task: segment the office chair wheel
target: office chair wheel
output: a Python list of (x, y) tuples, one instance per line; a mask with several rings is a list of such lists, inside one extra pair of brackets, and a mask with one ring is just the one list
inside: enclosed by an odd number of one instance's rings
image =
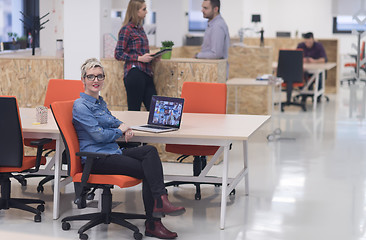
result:
[(267, 140), (269, 141), (273, 141), (275, 138), (274, 134), (270, 134), (268, 135), (267, 136)]
[(70, 223), (68, 222), (62, 222), (62, 229), (65, 231), (69, 230), (71, 227)]
[(37, 186), (37, 190), (38, 194), (39, 192), (43, 192), (44, 191), (44, 187), (42, 185), (38, 185), (40, 186)]
[(43, 204), (42, 205), (38, 205), (37, 208), (38, 211), (43, 212), (44, 212), (45, 208)]
[(195, 195), (195, 200), (201, 200), (201, 194), (197, 193)]
[(234, 188), (230, 193), (229, 195), (235, 195), (236, 194), (236, 190)]
[(222, 185), (218, 184), (214, 184), (215, 187), (220, 187)]
[(34, 222), (41, 222), (41, 217), (40, 212), (38, 215), (37, 213), (34, 217)]
[(79, 239), (83, 240), (87, 240), (88, 239), (88, 235), (84, 233), (80, 233), (82, 234), (79, 234)]
[(136, 232), (133, 234), (134, 238), (134, 239), (139, 240), (140, 240), (144, 237), (143, 236), (140, 232)]
[(94, 200), (95, 194), (96, 193), (91, 193), (87, 194), (87, 200)]
[(15, 175), (17, 176), (13, 176), (21, 185), (22, 186), (27, 186), (27, 181), (23, 175)]
[(277, 135), (281, 135), (282, 132), (280, 128), (277, 128), (274, 130), (274, 134)]

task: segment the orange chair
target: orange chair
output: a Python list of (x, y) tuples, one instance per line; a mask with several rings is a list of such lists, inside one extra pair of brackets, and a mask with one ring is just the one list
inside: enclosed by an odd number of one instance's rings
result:
[[(351, 67), (353, 68), (355, 73), (357, 74), (357, 55), (350, 55), (355, 58), (355, 62), (349, 62), (344, 64), (344, 67)], [(360, 53), (360, 61), (362, 61), (365, 57), (365, 41), (363, 41), (361, 46)], [(356, 81), (356, 77), (352, 77), (352, 78), (341, 80), (341, 84), (343, 84), (343, 82), (347, 82), (349, 86), (352, 82), (353, 85)], [(359, 69), (365, 71), (366, 73), (366, 66), (362, 65)], [(363, 81), (365, 81), (364, 79)]]
[[(226, 114), (226, 99), (227, 93), (226, 84), (222, 83), (194, 82), (183, 82), (181, 97), (185, 99), (183, 112), (190, 113), (207, 113)], [(193, 175), (198, 176), (206, 165), (207, 161), (206, 156), (210, 156), (215, 154), (219, 147), (217, 146), (184, 145), (178, 144), (166, 144), (166, 151), (183, 155), (177, 159), (180, 162), (190, 155), (194, 156), (193, 167)], [(200, 183), (184, 182), (173, 181), (173, 182), (166, 183), (166, 186), (176, 186), (182, 184), (194, 184), (196, 188), (195, 200), (201, 199)], [(213, 185), (221, 185), (216, 183)]]
[[(10, 178), (14, 172), (20, 173), (27, 172), (37, 172), (41, 163), (46, 161), (45, 157), (42, 157), (42, 153), (43, 145), (51, 141), (51, 139), (43, 139), (32, 142), (32, 146), (37, 146), (37, 156), (24, 156), (24, 146), (22, 132), (22, 128), (17, 101), (15, 97), (11, 96), (0, 96), (0, 111), (3, 113), (0, 119), (0, 182), (1, 188), (0, 209), (16, 208), (36, 214), (34, 217), (34, 222), (41, 222), (41, 214), (44, 210), (45, 201), (35, 199), (10, 198), (11, 186)], [(27, 204), (40, 204), (35, 208), (30, 206)]]
[[(130, 229), (134, 232), (134, 239), (142, 239), (142, 235), (137, 227), (126, 221), (125, 219), (146, 219), (146, 215), (111, 212), (112, 202), (111, 188), (116, 185), (122, 188), (131, 187), (140, 184), (142, 180), (127, 176), (121, 175), (112, 175), (90, 174), (94, 158), (105, 158), (107, 154), (84, 152), (79, 152), (79, 144), (76, 132), (72, 122), (72, 115), (73, 101), (66, 101), (62, 102), (55, 102), (51, 104), (51, 109), (61, 134), (65, 147), (68, 163), (68, 167), (69, 174), (72, 178), (75, 188), (76, 198), (75, 202), (79, 208), (86, 208), (86, 196), (88, 191), (92, 188), (99, 188), (103, 189), (102, 199), (101, 200), (102, 208), (101, 212), (81, 215), (70, 216), (62, 219), (62, 230), (70, 230), (70, 225), (69, 221), (80, 220), (91, 220), (78, 230), (80, 239), (86, 239), (89, 237), (84, 232), (93, 227), (99, 224), (106, 223), (104, 224), (114, 223)], [(86, 156), (87, 158), (84, 168), (82, 166), (80, 156)]]
[[(49, 108), (51, 103), (57, 101), (61, 101), (74, 100), (80, 97), (80, 92), (84, 92), (84, 86), (81, 80), (52, 79), (50, 79), (48, 83), (46, 94), (44, 102), (44, 106)], [(43, 192), (44, 190), (43, 185), (49, 181), (54, 179), (53, 175), (44, 176), (46, 175), (36, 175), (31, 174), (27, 175), (21, 175), (13, 176), (24, 186), (26, 186), (26, 178), (33, 177), (46, 177), (40, 181), (37, 188), (37, 192)], [(56, 142), (52, 141), (44, 146), (44, 151), (46, 151), (46, 158), (51, 152), (55, 151), (56, 146)], [(35, 139), (24, 139), (25, 146), (31, 147), (30, 142)]]

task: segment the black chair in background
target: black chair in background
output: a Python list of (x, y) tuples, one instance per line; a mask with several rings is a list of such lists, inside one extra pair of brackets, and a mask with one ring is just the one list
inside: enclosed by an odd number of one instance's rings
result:
[(303, 96), (300, 102), (291, 101), (292, 97), (292, 92), (294, 88), (300, 88), (304, 86), (303, 75), (303, 50), (280, 50), (279, 53), (278, 63), (277, 70), (277, 76), (282, 78), (284, 82), (282, 85), (286, 91), (286, 101), (281, 103), (281, 111), (284, 111), (284, 107), (292, 105), (296, 106), (300, 106), (306, 112), (306, 107), (305, 102), (306, 96)]
[[(37, 156), (24, 156), (24, 145), (22, 133), (22, 129), (17, 102), (15, 97), (9, 96), (0, 96), (0, 111), (2, 114), (0, 120), (0, 183), (1, 187), (0, 210), (14, 208), (30, 212), (35, 214), (34, 219), (35, 222), (41, 222), (41, 214), (44, 210), (44, 206), (45, 202), (41, 200), (36, 199), (10, 198), (11, 188), (11, 183), (10, 178), (14, 176), (11, 174), (15, 172), (19, 173), (37, 172), (41, 163), (46, 161), (45, 157), (42, 157), (42, 151), (45, 144), (51, 142), (51, 139), (32, 140), (32, 146), (37, 146)], [(39, 204), (36, 208), (29, 206), (29, 204)]]

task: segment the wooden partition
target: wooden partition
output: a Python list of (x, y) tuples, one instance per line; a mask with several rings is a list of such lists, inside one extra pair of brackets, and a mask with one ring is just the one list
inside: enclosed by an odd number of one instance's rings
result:
[[(328, 62), (334, 62), (338, 65), (327, 73), (326, 88), (326, 92), (331, 93), (336, 93), (339, 85), (339, 73), (340, 69), (339, 62), (340, 64), (339, 53), (339, 45), (337, 39), (314, 39), (318, 41), (323, 44), (328, 58)], [(295, 49), (299, 43), (304, 40), (301, 38), (264, 38), (265, 46), (272, 47), (273, 51), (272, 60), (274, 62), (278, 61), (278, 54), (280, 49)], [(243, 43), (247, 46), (259, 46), (260, 42), (260, 38), (245, 38)], [(239, 39), (232, 39), (232, 43), (239, 42)]]

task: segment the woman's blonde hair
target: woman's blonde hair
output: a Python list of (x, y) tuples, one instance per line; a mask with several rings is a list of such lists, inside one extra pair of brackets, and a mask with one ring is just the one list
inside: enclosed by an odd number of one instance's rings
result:
[(95, 58), (90, 58), (86, 60), (81, 67), (81, 78), (84, 78), (86, 75), (87, 70), (94, 68), (99, 67), (102, 69), (104, 75), (104, 68), (99, 60)]
[(125, 26), (130, 22), (131, 22), (135, 25), (142, 25), (143, 20), (139, 18), (137, 14), (138, 12), (142, 7), (143, 3), (145, 3), (145, 0), (130, 0), (129, 4), (128, 5), (124, 21), (123, 22), (123, 26)]

